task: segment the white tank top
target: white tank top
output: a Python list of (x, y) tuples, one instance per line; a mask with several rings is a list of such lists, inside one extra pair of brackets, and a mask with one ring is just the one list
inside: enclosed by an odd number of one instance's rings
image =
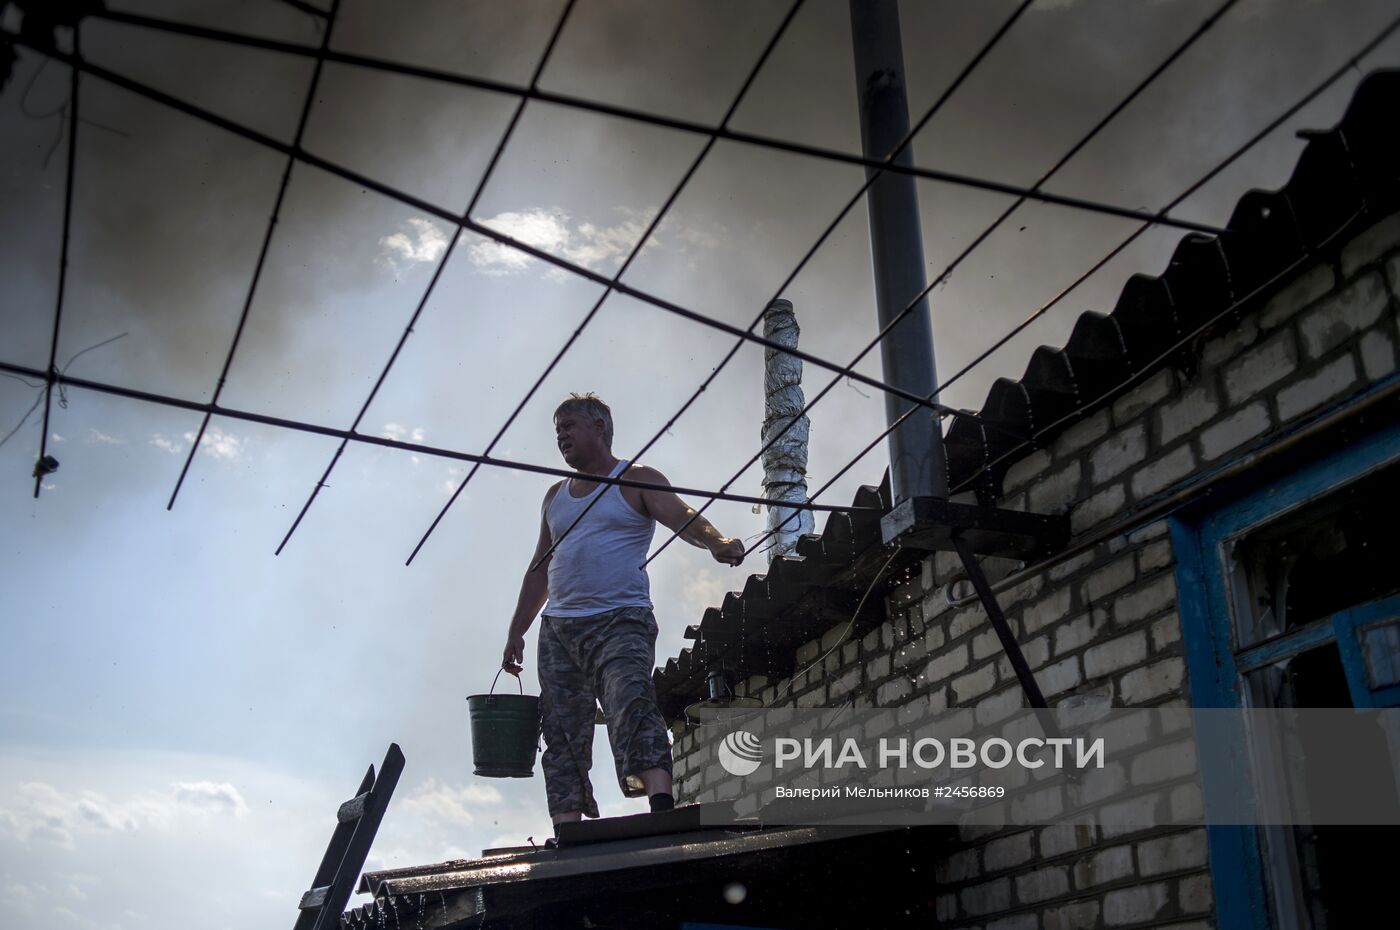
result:
[[(601, 484), (585, 497), (577, 498), (570, 493), (570, 481), (563, 482), (544, 512), (552, 540), (559, 539), (594, 498), (601, 496), (555, 550), (548, 568), (548, 601), (543, 613), (552, 617), (587, 617), (623, 607), (651, 607), (648, 576), (642, 566), (653, 538), (656, 522), (638, 512), (623, 498), (620, 486)], [(630, 463), (622, 460), (608, 477), (622, 475)]]

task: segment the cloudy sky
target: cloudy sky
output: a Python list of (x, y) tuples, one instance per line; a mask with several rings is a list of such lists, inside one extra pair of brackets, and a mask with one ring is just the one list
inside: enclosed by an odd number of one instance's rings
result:
[[(329, 836), (334, 810), (393, 739), (409, 763), (370, 860), (374, 867), (439, 861), (548, 832), (541, 783), (473, 779), (464, 697), (489, 685), (549, 478), (482, 469), (410, 567), (403, 562), (465, 473), (459, 462), (352, 444), (281, 556), (272, 554), (335, 450), (335, 440), (215, 418), (173, 510), (164, 509), (200, 421), (197, 415), (74, 389), (55, 399), (48, 448), (63, 464), (34, 501), (30, 476), (40, 437), (36, 387), (6, 376), (0, 391), (0, 465), (0, 622), (0, 899), (10, 928), (248, 927), (288, 923)], [(68, 282), (56, 359), (74, 375), (203, 401), (214, 394), (285, 164), (284, 156), (90, 78), (82, 82)], [(352, 423), (453, 238), (450, 226), (317, 169), (296, 166), (221, 404), (343, 428)], [(1397, 14), (1395, 0), (1242, 0), (1150, 89), (1046, 185), (1055, 192), (1157, 210), (1359, 50)], [(1040, 0), (913, 143), (918, 164), (1030, 185), (1220, 4), (1220, 0)], [(599, 296), (600, 287), (474, 235), (464, 235), (360, 429), (364, 432), (480, 452)], [(718, 142), (627, 273), (626, 283), (735, 325), (747, 326), (864, 178), (856, 167)], [(706, 141), (698, 136), (540, 103), (529, 105), (473, 216), (570, 262), (614, 274)], [(580, 0), (540, 81), (545, 88), (699, 122), (718, 123), (789, 5), (786, 0), (699, 3)], [(515, 105), (510, 96), (327, 65), (303, 141), (308, 150), (456, 212), (465, 208)], [(0, 102), (0, 360), (43, 369), (53, 328), (65, 171), (68, 70), (24, 51)], [(632, 299), (611, 296), (493, 453), (558, 466), (548, 414), (568, 390), (596, 390), (614, 406), (617, 454), (627, 457), (655, 434), (731, 346), (732, 339)], [(931, 297), (938, 365), (950, 374), (1132, 232), (1132, 222), (1035, 204), (1021, 209)], [(343, 3), (331, 39), (334, 48), (525, 84), (553, 28), (562, 1)], [(312, 70), (309, 61), (94, 21), (82, 27), (82, 50), (96, 62), (289, 142)], [(860, 146), (845, 2), (808, 0), (736, 111), (734, 128), (855, 152)], [(758, 449), (762, 352), (748, 346), (647, 457), (680, 485), (717, 488)], [(783, 294), (796, 304), (805, 350), (844, 365), (876, 330), (863, 203)], [(911, 111), (920, 116), (1013, 9), (1012, 1), (902, 3)], [(1151, 231), (1056, 309), (946, 392), (945, 403), (978, 408), (995, 376), (1018, 377), (1036, 344), (1061, 344), (1079, 312), (1110, 309), (1128, 274), (1160, 271), (1181, 233)], [(1244, 190), (1285, 183), (1301, 147), (1294, 129), (1332, 125), (1365, 71), (1400, 62), (1394, 38), (1176, 212), (1220, 224)], [(696, 550), (673, 546), (652, 566), (663, 659), (680, 649), (682, 628), (744, 578)], [(111, 6), (315, 45), (320, 22), (275, 0), (152, 0)], [(883, 401), (861, 384), (841, 384), (812, 412), (811, 476), (821, 484), (883, 427)], [(920, 182), (928, 274), (937, 273), (1011, 201), (1003, 196)], [(883, 449), (827, 492), (836, 504), (883, 473)], [(725, 533), (752, 537), (763, 524), (745, 505), (711, 509)], [(607, 812), (640, 810), (619, 796), (602, 751), (596, 765)], [(758, 493), (753, 469), (733, 489)], [(829, 380), (809, 366), (809, 392)]]

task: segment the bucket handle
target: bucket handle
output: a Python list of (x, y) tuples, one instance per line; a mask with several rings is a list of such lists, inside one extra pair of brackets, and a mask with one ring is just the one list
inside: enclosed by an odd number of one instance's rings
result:
[[(500, 668), (493, 679), (489, 694), (493, 695), (495, 686), (504, 668)], [(520, 692), (523, 696), (523, 684), (520, 680), (519, 675), (515, 675)]]

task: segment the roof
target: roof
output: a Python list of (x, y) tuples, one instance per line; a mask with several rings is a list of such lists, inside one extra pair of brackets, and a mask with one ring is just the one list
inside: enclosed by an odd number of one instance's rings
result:
[[(1315, 260), (1322, 260), (1343, 232), (1364, 227), (1400, 208), (1400, 135), (1394, 130), (1394, 114), (1400, 110), (1400, 71), (1386, 70), (1370, 74), (1359, 86), (1342, 120), (1330, 131), (1299, 133), (1308, 140), (1288, 184), (1275, 191), (1251, 190), (1239, 200), (1227, 226), (1229, 236), (1185, 235), (1160, 276), (1132, 275), (1110, 313), (1082, 313), (1063, 349), (1043, 346), (1034, 351), (1021, 379), (997, 379), (976, 418), (955, 418), (944, 439), (951, 488), (973, 491), (983, 504), (998, 500), (1007, 468), (1156, 370), (1170, 366), (1194, 370), (1203, 340), (1230, 328)], [(726, 594), (721, 607), (708, 609), (686, 636), (697, 641), (654, 673), (658, 699), (668, 719), (678, 719), (686, 705), (703, 697), (707, 663), (723, 655), (740, 675), (788, 676), (795, 669), (795, 648), (834, 624), (851, 618), (853, 602), (888, 557), (894, 559), (883, 586), (897, 584), (921, 556), (883, 546), (875, 512), (831, 513), (821, 533), (801, 537), (792, 556), (774, 559), (766, 575), (750, 575), (742, 591)], [(862, 487), (855, 496), (855, 506), (891, 508), (888, 480), (878, 488)], [(880, 610), (867, 608), (854, 622), (855, 636), (881, 621)], [(1022, 448), (1019, 436), (1036, 437)]]
[[(565, 825), (559, 849), (532, 847), (487, 850), (481, 858), (364, 874), (359, 890), (375, 899), (342, 915), (342, 927), (380, 929), (389, 920), (422, 928), (508, 926), (517, 919), (549, 926), (549, 908), (560, 907), (577, 923), (584, 916), (603, 926), (614, 907), (627, 917), (627, 926), (645, 926), (647, 913), (696, 920), (743, 916), (747, 920), (794, 912), (794, 896), (812, 896), (823, 882), (834, 881), (827, 871), (849, 872), (851, 857), (868, 853), (876, 846), (888, 851), (896, 834), (905, 849), (920, 843), (943, 843), (949, 830), (843, 826), (761, 827), (742, 828), (706, 826), (708, 806), (692, 805), (663, 814), (642, 814)], [(737, 912), (722, 889), (740, 879), (751, 899), (746, 912)]]

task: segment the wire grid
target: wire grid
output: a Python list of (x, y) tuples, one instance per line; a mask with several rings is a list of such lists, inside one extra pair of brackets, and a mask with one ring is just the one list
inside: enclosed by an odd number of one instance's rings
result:
[[(708, 137), (706, 150), (721, 138), (850, 164), (859, 164), (865, 167), (869, 175), (865, 189), (885, 170), (944, 182), (1017, 195), (1021, 201), (1032, 200), (1115, 216), (1137, 218), (1143, 222), (1143, 230), (1155, 224), (1186, 228), (1221, 235), (1225, 231), (1205, 224), (1198, 224), (1167, 217), (1166, 212), (1236, 159), (1246, 150), (1266, 135), (1282, 121), (1319, 94), (1373, 48), (1397, 28), (1394, 22), (1344, 67), (1267, 128), (1219, 165), (1194, 186), (1156, 214), (1148, 214), (1138, 210), (1129, 210), (1111, 205), (1051, 195), (1037, 189), (1044, 179), (1028, 189), (980, 178), (973, 178), (900, 164), (894, 161), (900, 151), (908, 145), (908, 138), (882, 161), (727, 129), (728, 116), (718, 128), (540, 90), (537, 85), (539, 75), (547, 62), (549, 52), (566, 21), (572, 7), (572, 0), (565, 8), (530, 86), (524, 88), (365, 57), (338, 53), (329, 49), (330, 27), (335, 9), (325, 17), (323, 40), (318, 50), (310, 47), (259, 39), (221, 31), (205, 29), (130, 14), (102, 13), (96, 14), (117, 21), (243, 45), (252, 45), (298, 55), (313, 55), (317, 63), (317, 75), (324, 60), (508, 93), (518, 98), (517, 110), (473, 198), (473, 206), (483, 190), (493, 168), (499, 158), (522, 109), (531, 99), (702, 134)], [(420, 199), (299, 149), (299, 141), (289, 146), (232, 121), (81, 59), (77, 43), (77, 30), (74, 30), (74, 50), (70, 55), (56, 49), (37, 45), (21, 36), (12, 36), (16, 43), (69, 64), (72, 69), (74, 89), (71, 103), (70, 120), (76, 125), (77, 89), (78, 76), (83, 71), (134, 93), (151, 99), (288, 155), (287, 173), (289, 174), (293, 164), (299, 160), (366, 187), (429, 214), (453, 223), (456, 229), (454, 243), (464, 229), (485, 237), (510, 248), (591, 281), (605, 285), (604, 298), (614, 290), (694, 321), (735, 335), (738, 339), (735, 349), (744, 342), (753, 342), (835, 372), (839, 377), (850, 377), (888, 394), (913, 402), (917, 405), (862, 450), (813, 496), (813, 500), (799, 509), (849, 511), (861, 508), (831, 507), (815, 504), (815, 497), (863, 457), (904, 419), (918, 409), (929, 409), (939, 414), (945, 412), (959, 413), (942, 408), (935, 401), (936, 393), (924, 398), (871, 378), (849, 371), (850, 366), (841, 366), (800, 351), (793, 350), (756, 336), (751, 331), (743, 331), (614, 280), (607, 279), (590, 269), (572, 263), (471, 221), (470, 206), (464, 215), (453, 214), (439, 206)], [(581, 477), (624, 486), (648, 487), (646, 483), (623, 478), (610, 478), (605, 476), (578, 476), (575, 472), (490, 457), (489, 454), (478, 455), (360, 434), (355, 430), (361, 417), (357, 417), (355, 426), (348, 431), (282, 418), (274, 418), (246, 411), (237, 411), (218, 406), (217, 399), (206, 404), (69, 377), (55, 370), (52, 357), (48, 371), (40, 372), (22, 366), (0, 364), (0, 369), (44, 378), (49, 393), (55, 383), (72, 385), (203, 412), (205, 413), (205, 423), (214, 414), (342, 438), (341, 451), (350, 440), (472, 462), (479, 467), (481, 464), (546, 474), (554, 474), (562, 477)], [(1129, 243), (1121, 245), (1048, 303), (1003, 337), (996, 344), (966, 366), (940, 388), (961, 377), (990, 355), (998, 347), (1011, 338), (1054, 305)], [(672, 491), (709, 497), (712, 500), (729, 500), (747, 503), (770, 503), (767, 499), (727, 493), (727, 486), (718, 491), (696, 491), (688, 488), (671, 487)], [(71, 206), (73, 159), (75, 135), (71, 130), (67, 186), (65, 195), (64, 268), (66, 270), (66, 240), (67, 240), (68, 213)], [(1022, 4), (965, 70), (963, 76), (972, 68), (1022, 12), (1026, 4)], [(750, 77), (749, 84), (803, 1), (797, 0)], [(790, 277), (792, 280), (848, 210), (859, 200), (859, 191)], [(1235, 0), (1229, 0), (1188, 40), (1187, 46), (1231, 6)], [(375, 388), (376, 392), (412, 328), (411, 322), (401, 339)], [(1155, 71), (1131, 96), (1134, 96), (1184, 50), (1184, 46)], [(62, 272), (60, 278), (59, 312), (55, 314), (55, 335), (51, 355), (55, 352), (62, 304)], [(672, 419), (679, 417), (713, 378), (716, 371)], [(1035, 437), (1027, 437), (1022, 444), (1002, 456), (1003, 459), (1017, 452), (1034, 442)], [(1097, 132), (1108, 119), (1111, 119), (1128, 101), (1119, 105), (1093, 132)], [(305, 126), (305, 110), (309, 110), (309, 102), (314, 97), (314, 76), (311, 94), (309, 93), (301, 125)], [(414, 315), (414, 320), (426, 302), (426, 295)], [(886, 328), (870, 347), (877, 343), (890, 327)], [(1045, 429), (1053, 428), (1055, 423), (1037, 432), (1036, 436), (1043, 434)], [(309, 507), (317, 492), (314, 491), (306, 506)], [(229, 360), (236, 349), (236, 344), (230, 349)], [(669, 200), (672, 201), (679, 195), (679, 188)], [(985, 238), (985, 234), (973, 246), (974, 249)], [(256, 276), (249, 292), (256, 287)], [(689, 174), (679, 187), (683, 189)], [(336, 463), (334, 458), (326, 473)], [(370, 403), (366, 402), (361, 418)], [(947, 94), (934, 107), (941, 105)], [(920, 128), (929, 118), (920, 121)], [(647, 236), (642, 236), (641, 243), (645, 243)], [(198, 448), (198, 443), (191, 450), (191, 454)], [(737, 99), (730, 112), (739, 104)], [(692, 174), (700, 159), (692, 167)], [(909, 139), (918, 129), (911, 131)], [(223, 375), (218, 386), (222, 387)], [(997, 463), (989, 463), (984, 469)], [(537, 382), (531, 393), (539, 386)], [(317, 491), (323, 482), (318, 482)], [(1133, 238), (1143, 231), (1140, 229)], [(960, 262), (966, 253), (958, 259)], [(1131, 383), (1131, 378), (1124, 382)], [(337, 451), (336, 458), (341, 454)], [(46, 421), (47, 421), (47, 407), (46, 407)]]

